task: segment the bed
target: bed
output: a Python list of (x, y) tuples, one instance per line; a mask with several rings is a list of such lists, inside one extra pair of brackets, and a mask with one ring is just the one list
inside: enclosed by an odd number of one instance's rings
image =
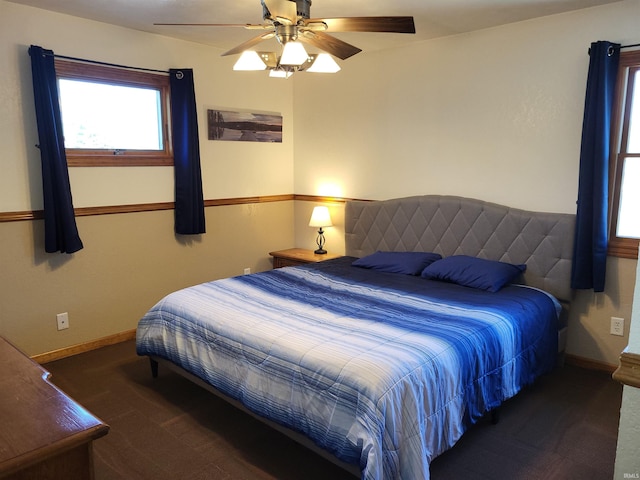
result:
[(139, 321), (136, 340), (138, 354), (149, 356), (154, 370), (161, 360), (195, 381), (212, 389), (224, 398), (365, 479), (429, 479), (429, 462), (455, 444), (469, 426), (555, 367), (565, 341), (565, 320), (571, 294), (569, 285), (574, 215), (530, 212), (467, 198), (428, 195), (381, 201), (347, 201), (345, 208), (345, 257), (309, 265), (292, 267), (214, 281), (180, 290), (163, 298)]

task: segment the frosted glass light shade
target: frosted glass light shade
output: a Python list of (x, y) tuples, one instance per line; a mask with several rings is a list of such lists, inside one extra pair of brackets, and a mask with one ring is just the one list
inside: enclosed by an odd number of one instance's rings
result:
[(332, 223), (328, 207), (324, 206), (315, 206), (309, 224), (310, 227), (327, 227), (332, 226)]
[(269, 76), (275, 78), (285, 78), (285, 79), (289, 78), (292, 74), (292, 72), (287, 71), (280, 69), (273, 69), (269, 71)]
[(332, 56), (327, 53), (320, 53), (317, 57), (312, 65), (306, 70), (307, 72), (322, 73), (335, 73), (341, 70), (340, 66), (337, 63)]
[(240, 71), (256, 71), (265, 70), (267, 67), (263, 60), (260, 57), (257, 52), (248, 50), (243, 52), (238, 60), (234, 65), (233, 70)]
[(290, 41), (285, 43), (280, 61), (280, 64), (285, 65), (289, 65), (300, 66), (308, 60), (308, 55), (302, 44), (296, 41)]

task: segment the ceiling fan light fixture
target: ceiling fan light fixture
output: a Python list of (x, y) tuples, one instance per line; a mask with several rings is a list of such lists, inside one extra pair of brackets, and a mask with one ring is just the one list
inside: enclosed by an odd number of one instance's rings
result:
[(308, 60), (308, 55), (302, 44), (296, 41), (289, 41), (284, 44), (283, 51), (279, 64), (286, 65), (300, 66)]
[(306, 71), (316, 73), (336, 73), (342, 69), (329, 53), (319, 53), (313, 63)]
[(257, 52), (249, 50), (242, 52), (240, 57), (234, 65), (233, 70), (238, 71), (259, 71), (264, 70), (268, 67), (263, 60), (262, 60)]

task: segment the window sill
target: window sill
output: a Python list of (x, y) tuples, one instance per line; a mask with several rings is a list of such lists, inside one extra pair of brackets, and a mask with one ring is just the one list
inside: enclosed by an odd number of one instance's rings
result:
[(173, 157), (167, 156), (111, 155), (71, 155), (67, 154), (67, 163), (68, 167), (86, 167), (123, 166), (174, 166)]
[(616, 238), (609, 241), (608, 250), (608, 255), (617, 257), (633, 259), (638, 259), (638, 251), (640, 240), (632, 239), (624, 239)]

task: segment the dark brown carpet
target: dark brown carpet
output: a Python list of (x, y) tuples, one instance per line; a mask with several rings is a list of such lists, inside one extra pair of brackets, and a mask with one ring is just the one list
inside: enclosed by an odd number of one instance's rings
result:
[[(267, 480), (354, 480), (351, 475), (172, 372), (162, 368), (158, 379), (152, 379), (147, 358), (136, 357), (134, 341), (129, 341), (47, 364), (54, 383), (111, 426), (110, 434), (94, 442), (96, 480), (176, 479)], [(612, 479), (622, 387), (607, 374), (566, 366), (544, 377), (503, 406), (499, 423), (493, 426), (487, 418), (472, 427), (455, 446), (432, 463), (431, 472), (433, 480), (460, 479)]]

